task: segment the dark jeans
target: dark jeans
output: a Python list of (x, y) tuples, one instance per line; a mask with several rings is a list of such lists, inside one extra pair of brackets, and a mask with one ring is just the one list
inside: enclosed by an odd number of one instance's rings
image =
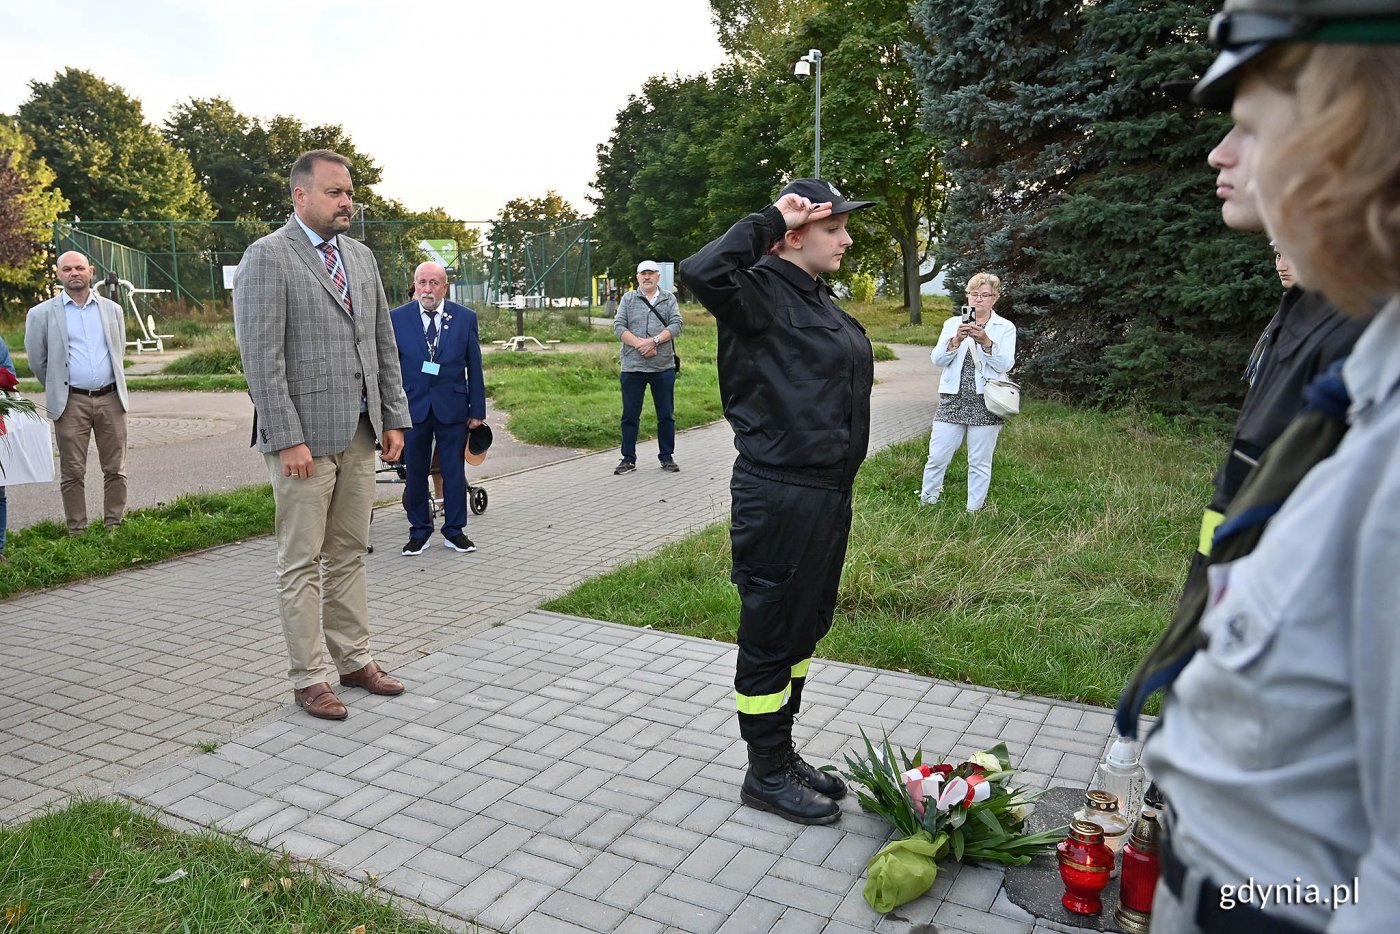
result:
[(0, 486), (0, 553), (3, 553), (5, 545), (7, 528), (7, 494), (5, 486)]
[(646, 388), (650, 385), (658, 423), (659, 458), (663, 461), (670, 460), (674, 452), (675, 442), (674, 399), (675, 370), (670, 368), (657, 372), (621, 372), (620, 379), (623, 400), (621, 456), (625, 460), (635, 462), (640, 417)]

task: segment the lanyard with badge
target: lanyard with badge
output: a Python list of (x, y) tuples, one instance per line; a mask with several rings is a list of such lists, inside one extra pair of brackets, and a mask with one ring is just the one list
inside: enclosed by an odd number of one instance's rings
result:
[[(422, 363), (421, 371), (426, 375), (435, 376), (440, 373), (440, 365), (436, 360), (439, 344), (443, 333), (448, 329), (451, 318), (445, 307), (429, 316), (430, 327), (433, 332), (433, 336), (427, 340), (428, 359)], [(433, 319), (436, 313), (440, 313), (442, 317), (442, 325), (440, 329), (433, 328)]]

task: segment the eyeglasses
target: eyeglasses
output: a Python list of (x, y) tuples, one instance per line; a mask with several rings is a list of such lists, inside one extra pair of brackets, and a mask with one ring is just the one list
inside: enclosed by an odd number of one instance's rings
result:
[(997, 297), (997, 293), (987, 292), (966, 292), (967, 297), (975, 299), (993, 299)]

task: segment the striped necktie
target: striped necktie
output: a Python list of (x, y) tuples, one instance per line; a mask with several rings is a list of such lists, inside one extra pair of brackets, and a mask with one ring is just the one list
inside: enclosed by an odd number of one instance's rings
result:
[(324, 241), (319, 247), (324, 254), (326, 269), (337, 289), (347, 311), (353, 314), (353, 309), (348, 286), (348, 282), (335, 245), (330, 241)]

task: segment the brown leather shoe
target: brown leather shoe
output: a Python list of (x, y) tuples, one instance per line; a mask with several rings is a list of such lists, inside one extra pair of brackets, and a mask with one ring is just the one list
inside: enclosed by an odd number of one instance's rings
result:
[(322, 682), (306, 688), (293, 690), (297, 705), (305, 710), (314, 717), (331, 720), (345, 720), (348, 714), (347, 708), (335, 695), (328, 682)]
[(389, 696), (400, 695), (405, 689), (403, 683), (389, 675), (372, 660), (360, 669), (340, 676), (341, 686), (363, 688), (373, 694)]

